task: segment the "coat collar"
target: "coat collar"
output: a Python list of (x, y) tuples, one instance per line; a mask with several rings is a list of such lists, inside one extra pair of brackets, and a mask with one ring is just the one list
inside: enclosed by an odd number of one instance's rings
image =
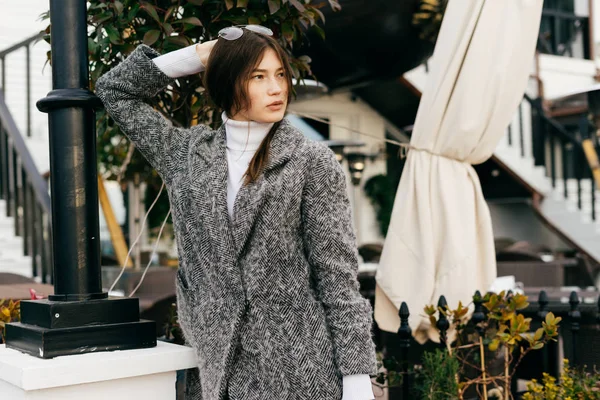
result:
[[(256, 182), (241, 187), (235, 200), (233, 218), (229, 218), (227, 207), (227, 181), (226, 134), (224, 125), (214, 132), (214, 147), (201, 143), (197, 143), (194, 150), (199, 161), (205, 165), (197, 168), (191, 168), (201, 174), (206, 174), (206, 181), (201, 179), (208, 188), (199, 188), (194, 195), (208, 195), (210, 204), (215, 206), (212, 210), (217, 223), (227, 221), (227, 224), (220, 224), (226, 231), (224, 239), (231, 244), (230, 249), (235, 260), (241, 255), (251, 233), (261, 209), (267, 199), (273, 191), (277, 189), (277, 179), (272, 173), (276, 168), (283, 165), (291, 159), (298, 146), (305, 140), (303, 135), (284, 118), (275, 132), (270, 144), (268, 162)], [(194, 183), (196, 178), (192, 177)]]

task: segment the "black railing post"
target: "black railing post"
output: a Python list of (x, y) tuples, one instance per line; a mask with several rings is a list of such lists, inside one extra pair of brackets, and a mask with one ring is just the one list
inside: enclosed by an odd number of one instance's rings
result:
[[(541, 322), (545, 321), (546, 317), (548, 314), (547, 307), (549, 302), (548, 297), (546, 291), (542, 290), (539, 294), (538, 301), (539, 309), (537, 315), (540, 320), (540, 326)], [(548, 350), (548, 344), (542, 348), (542, 367), (544, 372), (550, 373), (549, 357)]]
[(540, 114), (541, 104), (541, 98), (537, 98), (530, 101), (531, 105), (532, 127), (532, 149), (534, 160), (534, 165), (539, 166), (545, 166), (545, 147), (546, 149), (544, 131), (545, 123)]
[(399, 312), (400, 322), (400, 326), (398, 331), (401, 360), (402, 384), (402, 399), (405, 400), (410, 399), (411, 381), (408, 372), (408, 367), (409, 351), (411, 343), (412, 333), (408, 320), (410, 315), (408, 307), (406, 303), (402, 302)]
[(440, 337), (440, 345), (443, 349), (447, 349), (447, 332), (450, 326), (450, 323), (445, 314), (448, 308), (447, 302), (445, 296), (441, 295), (439, 299), (438, 304), (439, 317), (436, 326), (439, 331)]
[(23, 246), (24, 255), (28, 256), (30, 255), (29, 234), (29, 227), (30, 213), (29, 215), (30, 200), (28, 194), (28, 186), (27, 177), (26, 173), (25, 168), (21, 167), (21, 193), (22, 211), (23, 209), (22, 218)]
[(154, 321), (139, 321), (139, 300), (135, 298), (108, 299), (108, 294), (101, 289), (100, 247), (96, 159), (95, 110), (103, 104), (88, 88), (87, 29), (86, 2), (82, 0), (50, 0), (50, 11), (53, 90), (37, 103), (38, 110), (49, 113), (52, 230), (50, 230), (49, 216), (41, 207), (37, 207), (38, 243), (42, 268), (42, 280), (47, 279), (47, 266), (53, 264), (54, 294), (46, 300), (21, 301), (21, 323), (6, 324), (6, 346), (43, 358), (92, 352), (130, 349), (156, 346), (156, 329)]
[(5, 57), (0, 57), (1, 78), (0, 85), (1, 85), (0, 90), (0, 91), (4, 96), (5, 92), (6, 83), (5, 85), (6, 78), (5, 65)]
[(597, 308), (596, 321), (599, 325), (600, 323), (600, 297), (599, 295), (597, 302)]
[[(554, 135), (550, 134), (549, 136), (550, 152), (550, 160), (551, 164), (550, 167), (552, 187), (556, 189), (556, 157), (555, 140)], [(566, 187), (566, 180), (564, 180), (564, 184)]]
[(7, 189), (8, 191), (6, 168), (7, 159), (6, 156), (6, 142), (7, 134), (0, 124), (0, 198), (6, 201)]
[(563, 195), (564, 199), (568, 199), (568, 187), (567, 183), (569, 174), (568, 173), (568, 169), (567, 162), (568, 158), (567, 155), (566, 142), (560, 139), (559, 140), (561, 152), (561, 162), (562, 170), (563, 184), (564, 182), (563, 189)]
[(25, 46), (26, 50), (26, 105), (27, 109), (26, 114), (26, 131), (27, 137), (31, 137), (31, 82), (30, 59), (30, 45), (28, 44)]
[(525, 157), (524, 138), (524, 131), (523, 133), (524, 128), (523, 117), (522, 102), (521, 102), (518, 107), (519, 127), (519, 139), (520, 151), (521, 157)]
[(20, 210), (22, 200), (21, 197), (21, 192), (19, 183), (21, 174), (20, 172), (21, 170), (17, 151), (13, 146), (13, 161), (12, 168), (14, 176), (14, 230), (15, 236), (21, 236), (21, 218), (19, 210)]
[(560, 40), (560, 22), (561, 22), (558, 16), (553, 16), (552, 18), (553, 30), (552, 38), (553, 48), (554, 54), (557, 55), (559, 54)]
[(573, 366), (579, 366), (579, 362), (580, 358), (578, 352), (578, 348), (577, 341), (580, 328), (581, 313), (578, 308), (580, 301), (576, 291), (572, 291), (569, 298), (570, 310), (568, 314), (570, 322), (572, 354), (572, 359), (571, 361)]
[(32, 267), (33, 271), (33, 276), (42, 278), (43, 274), (41, 266), (38, 260), (38, 253), (37, 225), (37, 221), (35, 217), (35, 211), (37, 207), (37, 203), (35, 201), (35, 195), (34, 190), (32, 185), (29, 189), (29, 196), (31, 200), (30, 216), (29, 218), (30, 224), (31, 246)]
[(483, 308), (483, 299), (479, 290), (477, 290), (473, 297), (474, 311), (472, 316), (471, 321), (475, 327), (475, 328), (480, 335), (483, 333), (482, 327), (479, 324), (485, 320), (485, 314)]

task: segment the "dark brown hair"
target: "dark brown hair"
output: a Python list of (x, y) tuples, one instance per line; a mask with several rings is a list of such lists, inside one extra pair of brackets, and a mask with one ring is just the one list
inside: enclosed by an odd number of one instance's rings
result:
[[(207, 62), (207, 66), (204, 76), (204, 86), (215, 105), (225, 111), (229, 117), (243, 110), (249, 109), (251, 105), (247, 90), (251, 73), (260, 63), (266, 50), (271, 49), (277, 54), (284, 70), (287, 82), (287, 103), (290, 104), (292, 93), (292, 73), (287, 55), (279, 43), (272, 37), (244, 29), (244, 33), (240, 38), (231, 41), (220, 38), (214, 46)], [(245, 175), (245, 184), (254, 183), (268, 162), (268, 151), (272, 138), (281, 122), (276, 122), (261, 143), (250, 163)]]

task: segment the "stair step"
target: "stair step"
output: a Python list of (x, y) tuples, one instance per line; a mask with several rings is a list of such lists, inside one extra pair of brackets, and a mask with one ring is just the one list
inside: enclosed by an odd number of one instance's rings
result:
[(0, 236), (6, 236), (5, 233), (7, 232), (12, 232), (13, 236), (14, 234), (14, 220), (13, 218), (9, 218), (4, 216), (5, 217), (0, 217)]
[(0, 236), (0, 251), (4, 248), (9, 248), (22, 247), (23, 245), (23, 238), (19, 236), (15, 236), (14, 235), (10, 236)]
[(18, 259), (0, 259), (0, 272), (13, 273), (29, 277), (33, 277), (32, 264), (31, 257), (21, 257)]

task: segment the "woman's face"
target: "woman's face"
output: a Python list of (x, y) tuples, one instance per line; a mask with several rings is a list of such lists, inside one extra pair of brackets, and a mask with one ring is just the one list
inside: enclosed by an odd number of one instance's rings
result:
[(243, 110), (234, 115), (231, 119), (244, 121), (248, 120), (265, 123), (273, 123), (282, 120), (286, 111), (288, 94), (287, 79), (285, 75), (285, 71), (277, 54), (271, 49), (267, 49), (264, 53), (263, 58), (255, 70), (251, 72), (247, 88), (247, 93), (249, 97), (250, 106), (250, 110)]

